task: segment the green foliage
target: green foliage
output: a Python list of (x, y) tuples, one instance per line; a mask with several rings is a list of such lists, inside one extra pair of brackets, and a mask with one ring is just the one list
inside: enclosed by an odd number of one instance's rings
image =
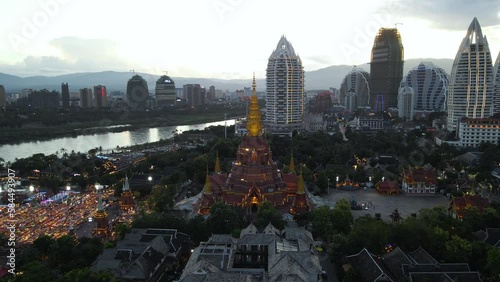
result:
[(353, 221), (354, 220), (349, 202), (345, 199), (341, 199), (336, 202), (333, 210), (331, 216), (332, 223), (334, 231), (340, 233), (344, 234), (348, 234), (352, 227)]
[(352, 230), (348, 235), (349, 243), (349, 253), (353, 254), (358, 252), (365, 247), (372, 252), (378, 254), (382, 253), (386, 246), (390, 243), (389, 239), (391, 228), (389, 224), (383, 221), (371, 217), (365, 216), (367, 217), (361, 217), (356, 220)]
[(491, 280), (493, 281), (498, 281), (500, 277), (500, 249), (495, 247), (489, 250), (487, 254), (487, 263), (486, 268), (489, 272), (489, 276), (497, 280)]
[(279, 229), (283, 229), (285, 224), (281, 217), (280, 213), (276, 210), (272, 203), (265, 201), (259, 206), (259, 209), (256, 216), (257, 220), (257, 224), (256, 224), (258, 228), (264, 228), (270, 223), (275, 227)]
[(453, 235), (449, 241), (445, 242), (447, 262), (467, 262), (472, 252), (472, 246), (470, 242), (458, 236)]
[(223, 203), (216, 203), (211, 206), (210, 215), (207, 220), (207, 225), (213, 234), (230, 234), (234, 230), (243, 228), (246, 222), (243, 218), (242, 213), (237, 211), (235, 208), (230, 206)]
[(114, 276), (107, 272), (93, 272), (90, 268), (86, 267), (87, 268), (81, 268), (72, 270), (66, 273), (63, 277), (58, 280), (58, 282), (113, 282), (117, 281)]

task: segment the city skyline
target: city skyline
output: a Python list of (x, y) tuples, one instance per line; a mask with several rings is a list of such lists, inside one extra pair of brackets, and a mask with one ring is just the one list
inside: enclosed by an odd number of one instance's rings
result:
[[(7, 42), (0, 47), (0, 72), (22, 76), (41, 75), (50, 76), (78, 72), (90, 72), (106, 70), (147, 72), (162, 75), (166, 71), (173, 77), (195, 77), (232, 79), (247, 78), (254, 72), (259, 79), (264, 77), (270, 49), (283, 34), (299, 52), (306, 72), (333, 65), (359, 65), (369, 62), (371, 50), (376, 33), (380, 27), (398, 28), (405, 48), (404, 59), (421, 58), (454, 58), (463, 36), (463, 31), (476, 16), (488, 40), (493, 60), (497, 57), (500, 46), (500, 20), (499, 1), (486, 1), (480, 5), (463, 1), (418, 1), (408, 0), (335, 3), (319, 0), (306, 5), (301, 2), (225, 0), (201, 1), (148, 1), (138, 8), (136, 2), (121, 0), (119, 8), (112, 2), (87, 1), (83, 3), (69, 0), (8, 2), (0, 4), (3, 9), (9, 11), (4, 17), (5, 24), (1, 28)], [(280, 14), (288, 15), (284, 19)]]

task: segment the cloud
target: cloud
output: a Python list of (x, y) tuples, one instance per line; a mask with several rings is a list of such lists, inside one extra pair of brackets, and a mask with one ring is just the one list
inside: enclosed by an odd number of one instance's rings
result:
[(408, 0), (403, 0), (399, 1), (392, 1), (382, 9), (391, 11), (394, 15), (398, 15), (402, 17), (420, 18), (430, 22), (431, 27), (448, 30), (466, 30), (474, 17), (476, 17), (482, 27), (500, 25), (500, 20), (499, 16), (500, 10), (500, 2), (496, 0)]
[(126, 59), (120, 57), (117, 53), (120, 45), (114, 41), (106, 39), (86, 39), (75, 37), (60, 37), (50, 41), (49, 46), (57, 50), (57, 54), (62, 54), (59, 56), (26, 56), (23, 61), (15, 64), (5, 65), (0, 65), (1, 68), (14, 74), (23, 75), (54, 75), (65, 74), (74, 72), (101, 71), (113, 69), (114, 70), (128, 70), (130, 65)]

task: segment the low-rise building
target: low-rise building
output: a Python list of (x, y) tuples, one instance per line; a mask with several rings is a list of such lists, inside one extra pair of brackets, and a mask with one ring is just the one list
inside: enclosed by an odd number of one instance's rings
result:
[(370, 252), (365, 248), (358, 253), (346, 257), (348, 264), (344, 265), (344, 269), (348, 269), (352, 268), (358, 271), (360, 276), (358, 281), (362, 282), (387, 281), (393, 282), (400, 281), (428, 281), (451, 282), (456, 281), (483, 282), (479, 272), (471, 271), (468, 263), (447, 263), (439, 262), (421, 247), (413, 252), (405, 252), (398, 247), (388, 253), (379, 256)]
[(402, 180), (402, 189), (405, 193), (410, 194), (436, 194), (437, 178), (436, 173), (434, 169), (416, 168), (411, 168), (411, 167), (403, 171)]
[(489, 206), (489, 200), (486, 198), (484, 198), (480, 195), (469, 195), (467, 194), (461, 197), (452, 197), (448, 210), (450, 215), (458, 219), (462, 219), (465, 213), (465, 210), (472, 207), (477, 208), (481, 212), (485, 208)]
[(175, 269), (181, 260), (187, 258), (190, 253), (192, 244), (187, 235), (174, 229), (137, 229), (133, 228), (130, 233), (125, 236), (124, 240), (119, 241), (114, 248), (106, 249), (101, 253), (93, 263), (91, 269), (96, 272), (103, 271), (107, 271), (116, 277), (118, 281), (141, 281), (143, 282), (156, 281), (169, 270)]
[(291, 224), (281, 231), (270, 224), (263, 230), (259, 230), (252, 224), (242, 230), (239, 239), (227, 234), (215, 234), (206, 242), (201, 243), (193, 252), (180, 278), (179, 282), (204, 281), (325, 281), (319, 259), (313, 251), (314, 242), (311, 233), (304, 228)]
[(500, 118), (481, 118), (475, 119), (467, 118), (463, 118), (459, 123), (458, 136), (460, 140), (458, 145), (461, 147), (478, 147), (482, 142), (498, 145), (500, 138)]

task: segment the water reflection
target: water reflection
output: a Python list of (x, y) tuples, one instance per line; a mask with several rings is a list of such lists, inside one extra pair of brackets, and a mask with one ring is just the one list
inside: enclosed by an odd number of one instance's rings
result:
[[(48, 155), (58, 152), (63, 148), (69, 153), (72, 151), (88, 152), (90, 149), (102, 147), (103, 151), (116, 149), (117, 146), (122, 147), (160, 141), (158, 140), (172, 138), (174, 132), (180, 133), (191, 130), (200, 130), (212, 126), (217, 126), (224, 125), (224, 121), (192, 125), (171, 126), (152, 128), (146, 128), (129, 131), (104, 133), (100, 133), (91, 135), (82, 135), (74, 137), (65, 137), (44, 141), (31, 141), (18, 144), (4, 145), (0, 145), (0, 157), (7, 161), (13, 162), (17, 158), (23, 158), (28, 157), (34, 154), (41, 153)], [(227, 121), (227, 126), (234, 125), (235, 119)]]

